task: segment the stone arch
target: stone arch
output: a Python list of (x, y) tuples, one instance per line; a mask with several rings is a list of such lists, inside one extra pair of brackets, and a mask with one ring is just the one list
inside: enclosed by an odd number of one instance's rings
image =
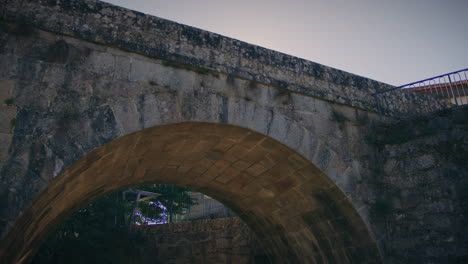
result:
[(19, 218), (2, 244), (0, 257), (8, 263), (26, 263), (47, 233), (56, 225), (87, 202), (99, 196), (132, 185), (154, 182), (184, 186), (207, 194), (230, 207), (251, 227), (266, 244), (271, 258), (277, 263), (379, 263), (381, 259), (376, 245), (363, 221), (343, 192), (317, 167), (297, 152), (269, 137), (245, 128), (222, 124), (195, 122), (187, 122), (148, 128), (116, 139), (92, 151), (63, 171), (60, 176), (51, 181), (47, 187)]

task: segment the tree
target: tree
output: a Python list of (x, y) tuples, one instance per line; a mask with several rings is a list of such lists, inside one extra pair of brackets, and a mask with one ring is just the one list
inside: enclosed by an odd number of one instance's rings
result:
[(76, 212), (52, 234), (48, 238), (43, 244), (34, 258), (32, 263), (119, 263), (119, 253), (125, 252), (125, 257), (130, 257), (138, 253), (137, 249), (139, 244), (144, 242), (143, 236), (133, 230), (133, 226), (150, 222), (160, 223), (169, 222), (171, 214), (179, 214), (191, 206), (193, 202), (186, 189), (158, 184), (139, 186), (137, 190), (160, 194), (156, 197), (136, 202), (136, 191), (120, 191), (107, 195), (95, 200)]
[(171, 216), (175, 214), (182, 214), (184, 210), (188, 208), (195, 203), (189, 195), (188, 190), (180, 187), (156, 184), (151, 185), (146, 185), (144, 189), (146, 191), (161, 194), (155, 199), (145, 200), (138, 202), (137, 214), (135, 215), (134, 222), (138, 224), (143, 224), (147, 222), (172, 222)]

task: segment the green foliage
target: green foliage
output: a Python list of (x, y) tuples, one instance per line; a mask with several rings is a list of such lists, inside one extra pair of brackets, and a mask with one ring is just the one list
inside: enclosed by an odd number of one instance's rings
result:
[(59, 40), (49, 46), (46, 54), (46, 58), (45, 59), (49, 62), (62, 64), (66, 63), (69, 57), (70, 51), (70, 47), (68, 43), (63, 40)]
[(150, 200), (142, 201), (138, 204), (138, 211), (142, 214), (135, 217), (135, 221), (140, 224), (143, 224), (147, 221), (153, 221), (160, 220), (167, 215), (170, 219), (171, 215), (184, 213), (182, 212), (189, 207), (194, 204), (186, 189), (174, 186), (171, 186), (156, 184), (144, 186), (144, 190), (152, 192), (162, 194), (155, 199)]
[(291, 95), (289, 90), (281, 88), (278, 88), (274, 94), (273, 98), (276, 100), (281, 100), (281, 102), (283, 105), (287, 105), (289, 102), (291, 98)]
[(192, 65), (175, 62), (173, 61), (163, 60), (162, 63), (164, 66), (182, 69), (195, 72), (201, 74), (208, 75), (208, 74), (218, 78), (219, 76), (220, 75), (216, 72), (207, 68), (206, 68), (199, 66)]
[[(161, 221), (169, 214), (180, 213), (193, 204), (187, 190), (178, 187), (153, 184), (138, 187), (138, 189), (162, 194), (158, 197), (139, 202), (135, 209), (135, 196), (127, 195), (125, 200), (122, 192), (118, 192), (107, 195), (95, 200), (76, 212), (53, 233), (49, 237), (44, 243), (34, 258), (32, 263), (117, 263), (118, 259), (116, 252), (121, 252), (127, 257), (138, 253), (138, 245), (144, 242), (144, 238), (131, 228), (135, 223), (142, 224), (152, 221)], [(131, 217), (135, 211), (134, 218)]]
[(370, 134), (366, 136), (365, 135), (364, 140), (365, 142), (370, 145), (380, 145), (382, 144), (379, 139), (378, 139), (376, 135), (372, 134)]
[(347, 121), (349, 121), (349, 119), (341, 113), (335, 110), (332, 110), (332, 113), (331, 120), (335, 121), (339, 123), (343, 123)]
[(122, 213), (131, 209), (130, 205), (122, 199), (118, 192), (104, 197), (92, 202), (72, 215), (67, 221), (52, 234), (48, 238), (34, 258), (33, 263), (83, 263), (88, 262), (93, 263), (106, 262), (106, 254), (109, 248), (120, 246), (127, 241), (131, 241), (132, 235), (125, 227), (125, 219)]
[(374, 128), (369, 135), (365, 139), (368, 144), (379, 146), (388, 145), (394, 145), (403, 144), (412, 140), (419, 138), (421, 138), (435, 134), (436, 130), (427, 120), (423, 119), (414, 119), (409, 123), (408, 121), (393, 125), (381, 125)]
[(248, 84), (248, 88), (251, 89), (255, 89), (259, 86), (257, 86), (257, 82), (253, 80), (250, 80)]
[(435, 145), (434, 144), (434, 149), (436, 152), (441, 154), (449, 160), (462, 167), (468, 167), (468, 163), (466, 162), (468, 159), (468, 148), (466, 148), (466, 144), (463, 141), (463, 139), (459, 139), (458, 141), (442, 141)]
[(18, 21), (18, 22), (10, 27), (10, 32), (15, 35), (20, 36), (31, 36), (36, 34), (37, 33), (34, 27), (26, 22), (24, 21)]
[(384, 174), (384, 170), (380, 167), (374, 167), (372, 170), (373, 173), (375, 177), (379, 177), (383, 175)]
[(386, 199), (380, 198), (375, 201), (375, 203), (371, 205), (369, 212), (371, 217), (374, 221), (378, 222), (383, 220), (392, 213), (393, 209), (393, 207), (390, 201)]
[(358, 125), (363, 126), (365, 126), (369, 124), (370, 120), (367, 114), (360, 114), (362, 115), (357, 115), (357, 116), (356, 120)]
[(4, 100), (4, 102), (6, 105), (10, 105), (13, 104), (13, 99), (12, 98), (8, 98)]

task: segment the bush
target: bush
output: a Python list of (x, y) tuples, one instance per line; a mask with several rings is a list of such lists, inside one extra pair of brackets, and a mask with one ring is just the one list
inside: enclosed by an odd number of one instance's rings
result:
[(379, 198), (381, 199), (377, 199), (373, 205), (372, 204), (369, 211), (371, 218), (375, 221), (379, 221), (383, 220), (391, 214), (393, 210), (393, 207), (390, 201), (385, 199)]

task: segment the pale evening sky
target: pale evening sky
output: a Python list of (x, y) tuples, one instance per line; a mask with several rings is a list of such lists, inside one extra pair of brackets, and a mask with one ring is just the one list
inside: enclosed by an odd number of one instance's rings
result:
[(400, 85), (468, 67), (468, 0), (239, 0), (233, 1), (211, 0), (104, 0), (106, 2), (209, 31), (309, 60), (332, 67), (394, 85)]

